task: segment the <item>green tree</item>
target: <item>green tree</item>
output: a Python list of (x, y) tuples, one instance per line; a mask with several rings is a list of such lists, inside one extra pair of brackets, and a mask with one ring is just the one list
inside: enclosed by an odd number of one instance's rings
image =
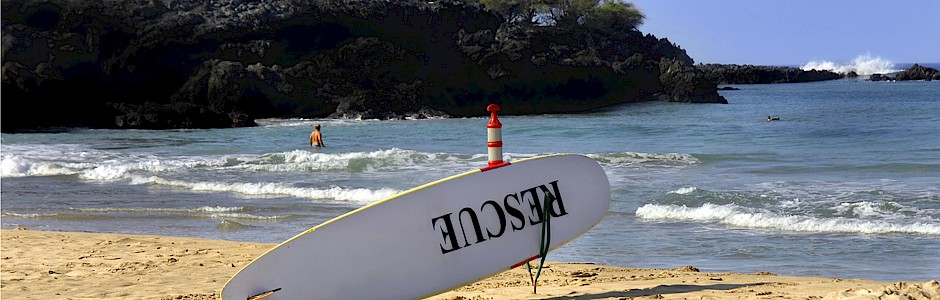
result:
[(612, 31), (631, 30), (636, 29), (643, 21), (645, 17), (642, 12), (637, 9), (634, 4), (612, 0), (605, 0), (590, 10), (585, 17), (585, 24), (595, 29), (607, 31), (608, 30)]
[(587, 15), (592, 9), (598, 5), (598, 0), (543, 0), (538, 10), (550, 16), (551, 21), (557, 26), (574, 26), (583, 24)]
[(487, 8), (501, 15), (510, 22), (530, 22), (532, 15), (533, 15), (531, 1), (529, 0), (478, 0), (478, 2), (482, 4)]
[(467, 0), (480, 3), (487, 8), (500, 14), (510, 22), (517, 23), (530, 24), (535, 18), (539, 24), (571, 27), (585, 25), (597, 30), (629, 30), (634, 29), (642, 23), (645, 16), (631, 3), (614, 0)]

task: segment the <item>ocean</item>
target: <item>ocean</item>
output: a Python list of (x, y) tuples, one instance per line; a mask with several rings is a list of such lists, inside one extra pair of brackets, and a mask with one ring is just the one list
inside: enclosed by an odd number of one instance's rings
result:
[[(838, 80), (812, 83), (765, 85), (733, 85), (741, 90), (721, 91), (731, 104), (634, 103), (581, 114), (516, 116), (501, 116), (505, 160), (511, 161), (543, 154), (578, 153), (597, 160), (610, 178), (612, 203), (608, 215), (591, 231), (548, 255), (548, 260), (599, 263), (626, 267), (669, 268), (692, 265), (708, 272), (771, 272), (776, 274), (901, 281), (940, 279), (940, 143), (940, 82), (879, 82)], [(278, 243), (334, 217), (425, 183), (486, 166), (486, 118), (406, 120), (269, 119), (252, 128), (159, 131), (74, 129), (59, 133), (1, 134), (2, 172), (0, 206), (2, 228), (178, 236), (271, 243)], [(307, 139), (315, 124), (322, 124), (326, 148), (310, 149)], [(767, 122), (768, 114), (781, 119)]]

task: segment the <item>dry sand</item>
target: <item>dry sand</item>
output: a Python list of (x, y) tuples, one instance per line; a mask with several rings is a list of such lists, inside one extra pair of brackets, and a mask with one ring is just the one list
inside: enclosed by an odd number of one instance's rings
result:
[[(213, 299), (226, 280), (254, 258), (273, 246), (269, 244), (158, 236), (35, 231), (29, 230), (1, 230), (0, 250), (0, 298), (7, 299)], [(913, 283), (898, 283), (864, 280), (779, 276), (765, 272), (754, 274), (714, 273), (688, 266), (674, 269), (647, 269), (625, 268), (582, 263), (546, 263), (535, 295), (525, 267), (520, 267), (436, 296), (432, 299), (940, 299), (940, 284), (936, 281)]]

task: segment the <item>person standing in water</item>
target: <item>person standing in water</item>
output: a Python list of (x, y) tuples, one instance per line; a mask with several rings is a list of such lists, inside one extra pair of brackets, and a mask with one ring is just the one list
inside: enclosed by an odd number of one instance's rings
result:
[(323, 143), (322, 136), (320, 130), (320, 124), (317, 124), (314, 131), (310, 134), (309, 140), (312, 147), (325, 147), (325, 144)]

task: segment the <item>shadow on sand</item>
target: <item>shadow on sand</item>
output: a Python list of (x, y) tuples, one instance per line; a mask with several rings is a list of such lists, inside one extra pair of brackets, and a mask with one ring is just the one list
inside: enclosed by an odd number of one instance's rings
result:
[(628, 291), (613, 291), (597, 294), (588, 294), (576, 296), (565, 296), (546, 298), (545, 299), (557, 300), (568, 299), (598, 299), (624, 297), (638, 297), (671, 294), (677, 294), (691, 292), (695, 292), (707, 290), (731, 290), (744, 287), (762, 285), (765, 283), (752, 283), (748, 284), (724, 284), (702, 285), (662, 285), (645, 289), (632, 289)]

